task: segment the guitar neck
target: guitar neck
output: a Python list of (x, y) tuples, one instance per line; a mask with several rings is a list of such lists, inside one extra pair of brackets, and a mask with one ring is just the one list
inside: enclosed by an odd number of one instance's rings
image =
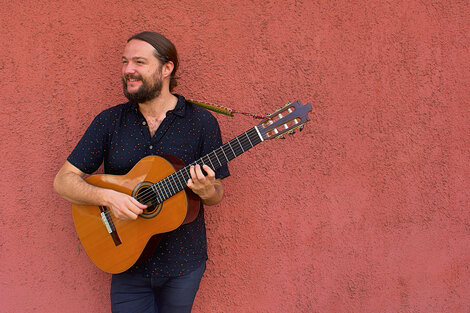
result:
[(256, 126), (231, 140), (225, 144), (178, 171), (161, 180), (152, 186), (152, 190), (155, 192), (157, 201), (161, 203), (172, 196), (185, 188), (187, 182), (191, 176), (190, 173), (190, 167), (197, 164), (201, 165), (208, 165), (211, 169), (215, 171), (237, 157), (263, 141), (262, 135)]

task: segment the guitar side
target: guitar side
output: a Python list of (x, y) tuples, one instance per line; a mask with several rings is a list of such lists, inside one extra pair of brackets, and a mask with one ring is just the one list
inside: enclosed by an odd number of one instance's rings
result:
[[(120, 273), (130, 268), (138, 260), (152, 236), (174, 230), (183, 224), (192, 221), (197, 215), (199, 208), (199, 202), (193, 193), (183, 190), (163, 202), (161, 210), (157, 216), (150, 218), (143, 218), (139, 216), (136, 220), (126, 221), (116, 219), (110, 214), (121, 243), (116, 244), (103, 222), (101, 214), (100, 207), (85, 205), (72, 204), (72, 213), (75, 227), (81, 243), (92, 262), (102, 270), (111, 273)], [(175, 158), (170, 161), (162, 157), (154, 156), (149, 156), (140, 160), (126, 175), (115, 175), (101, 174), (89, 176), (86, 181), (93, 185), (111, 189), (131, 195), (135, 187), (143, 181), (154, 183), (159, 181), (171, 174), (183, 166), (181, 161)]]

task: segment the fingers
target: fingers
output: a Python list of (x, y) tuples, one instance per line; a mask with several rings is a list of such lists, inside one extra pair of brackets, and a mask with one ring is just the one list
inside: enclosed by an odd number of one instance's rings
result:
[(120, 207), (113, 211), (114, 215), (119, 219), (124, 220), (135, 220), (143, 211), (143, 210), (135, 206), (129, 206), (125, 207)]
[[(188, 180), (187, 185), (190, 188), (194, 191), (208, 186), (206, 185), (212, 185), (214, 180), (215, 180), (215, 173), (209, 166), (205, 165), (201, 166), (197, 164), (198, 165), (193, 165), (189, 168), (191, 178)], [(208, 174), (204, 176), (203, 170)]]
[[(131, 201), (132, 201), (134, 205), (141, 209), (143, 209), (147, 208), (147, 205), (141, 203), (135, 199), (136, 198), (131, 197)], [(143, 212), (139, 213), (140, 214)]]
[[(209, 197), (214, 193), (215, 189), (215, 173), (209, 166), (205, 165), (202, 166), (198, 165), (190, 166), (190, 170), (189, 168), (191, 178), (187, 181), (187, 186), (202, 199)], [(203, 175), (205, 171), (206, 175)]]
[(117, 193), (114, 198), (113, 203), (109, 207), (115, 217), (122, 220), (135, 220), (139, 215), (143, 213), (143, 209), (147, 208), (147, 205), (142, 204), (132, 197), (126, 194), (121, 193)]
[[(194, 166), (190, 166), (190, 172), (191, 178), (193, 182), (203, 181), (207, 179), (211, 180), (211, 179), (215, 177), (215, 174), (213, 170), (208, 166), (204, 164), (202, 167), (198, 164)], [(203, 170), (208, 174), (206, 175), (201, 171)]]
[(202, 167), (207, 174), (207, 178), (208, 177), (212, 178), (215, 177), (215, 172), (208, 166), (204, 164), (203, 167)]
[[(138, 218), (137, 217), (137, 216), (143, 213), (143, 209), (147, 206), (142, 207), (143, 205), (137, 202), (135, 199), (131, 197), (130, 200), (131, 203), (124, 209), (124, 212), (127, 212), (132, 213), (128, 215), (134, 219)], [(126, 208), (127, 210), (127, 211), (125, 210)], [(137, 203), (136, 205), (136, 201)]]

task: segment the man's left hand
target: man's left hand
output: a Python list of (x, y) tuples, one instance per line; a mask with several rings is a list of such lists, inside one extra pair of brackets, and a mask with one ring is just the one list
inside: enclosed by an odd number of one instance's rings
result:
[[(205, 165), (202, 166), (198, 165), (190, 166), (190, 172), (191, 178), (188, 180), (187, 185), (190, 189), (202, 199), (203, 203), (208, 204), (214, 204), (219, 203), (223, 195), (223, 188), (220, 180), (215, 178), (215, 173), (209, 166)], [(206, 176), (202, 171), (203, 169), (207, 174)]]

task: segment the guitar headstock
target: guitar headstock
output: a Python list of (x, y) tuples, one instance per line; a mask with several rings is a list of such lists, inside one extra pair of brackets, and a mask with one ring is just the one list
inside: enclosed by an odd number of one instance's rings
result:
[(302, 129), (304, 124), (310, 120), (308, 114), (312, 109), (310, 104), (303, 105), (299, 100), (293, 103), (289, 103), (268, 116), (258, 124), (258, 128), (264, 140), (276, 138), (283, 138), (284, 133), (293, 133), (295, 129)]

